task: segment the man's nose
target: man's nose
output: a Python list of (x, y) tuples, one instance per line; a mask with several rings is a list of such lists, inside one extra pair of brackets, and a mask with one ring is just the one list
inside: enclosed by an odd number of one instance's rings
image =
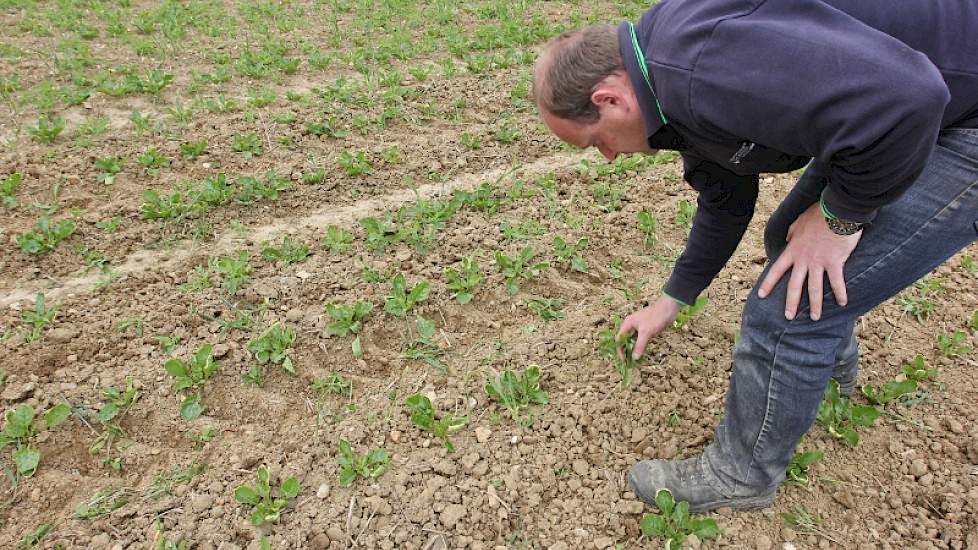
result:
[(617, 155), (613, 153), (613, 151), (605, 146), (601, 146), (603, 147), (599, 147), (599, 151), (609, 162), (614, 161)]

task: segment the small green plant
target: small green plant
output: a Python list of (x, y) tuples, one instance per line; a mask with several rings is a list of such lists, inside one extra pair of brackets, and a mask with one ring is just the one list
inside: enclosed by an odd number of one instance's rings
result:
[(362, 328), (362, 321), (373, 309), (373, 304), (365, 301), (358, 301), (350, 305), (341, 305), (329, 304), (325, 306), (326, 311), (333, 320), (326, 328), (327, 335), (344, 337), (350, 334), (356, 335), (351, 345), (352, 351), (355, 357), (363, 356), (363, 352), (359, 334)]
[(344, 396), (348, 399), (352, 399), (352, 383), (339, 372), (334, 371), (324, 378), (318, 379), (313, 382), (312, 388), (325, 394), (335, 394)]
[(973, 257), (969, 255), (966, 255), (962, 257), (960, 264), (961, 266), (967, 273), (972, 274), (978, 273), (978, 264), (974, 261)]
[(539, 316), (543, 321), (549, 321), (560, 320), (564, 318), (564, 314), (561, 310), (564, 305), (563, 300), (555, 298), (548, 298), (536, 296), (529, 298), (526, 304), (528, 308)]
[(326, 228), (326, 236), (321, 241), (320, 245), (329, 250), (331, 254), (340, 254), (349, 250), (353, 242), (354, 238), (351, 232), (334, 225), (331, 225)]
[(25, 325), (27, 325), (29, 332), (24, 333), (24, 341), (31, 342), (38, 340), (45, 328), (53, 324), (58, 312), (59, 306), (46, 307), (45, 295), (38, 293), (35, 297), (35, 302), (33, 310), (27, 310), (22, 313), (22, 319)]
[(349, 132), (340, 128), (336, 117), (332, 116), (321, 122), (309, 122), (305, 124), (305, 128), (308, 133), (318, 136), (325, 136), (334, 139), (342, 139), (348, 136)]
[(248, 204), (262, 200), (276, 200), (279, 193), (289, 189), (290, 185), (288, 180), (278, 176), (272, 171), (267, 171), (263, 179), (259, 179), (251, 176), (244, 176), (237, 178), (236, 182), (241, 189), (236, 199), (239, 203)]
[(0, 434), (0, 450), (9, 445), (14, 445), (13, 458), (17, 475), (27, 477), (35, 473), (41, 459), (41, 451), (34, 446), (34, 439), (42, 431), (52, 429), (66, 420), (71, 414), (71, 408), (64, 404), (56, 404), (45, 412), (43, 422), (36, 422), (34, 407), (27, 404), (22, 404), (11, 410), (6, 411), (4, 416), (5, 422), (4, 430)]
[(437, 415), (429, 398), (422, 394), (413, 394), (406, 399), (406, 405), (411, 412), (410, 419), (415, 426), (430, 433), (441, 441), (448, 452), (454, 452), (455, 448), (449, 439), (450, 436), (463, 428), (468, 420), (463, 417), (459, 418), (448, 414)]
[(52, 121), (47, 114), (41, 114), (39, 118), (36, 126), (28, 127), (28, 132), (37, 140), (43, 143), (49, 144), (53, 143), (56, 139), (63, 131), (65, 127), (65, 119), (61, 117), (55, 117)]
[(359, 456), (354, 453), (350, 444), (347, 440), (340, 438), (338, 444), (340, 454), (338, 459), (339, 471), (339, 481), (341, 486), (348, 487), (358, 478), (374, 479), (383, 474), (390, 459), (389, 453), (384, 449), (376, 449), (363, 456)]
[(930, 300), (937, 295), (944, 292), (943, 282), (939, 279), (925, 277), (914, 284), (913, 290), (908, 291), (908, 295), (899, 298), (898, 303), (903, 307), (904, 311), (912, 315), (921, 323), (925, 322), (936, 309), (936, 304)]
[(41, 254), (55, 249), (59, 243), (71, 236), (76, 230), (76, 223), (68, 218), (52, 224), (48, 216), (42, 216), (37, 222), (34, 229), (16, 236), (16, 241), (21, 250), (30, 254)]
[(697, 316), (705, 308), (709, 301), (708, 298), (702, 296), (697, 298), (692, 306), (682, 306), (676, 318), (673, 322), (673, 328), (676, 330), (681, 330), (687, 326), (690, 320)]
[(506, 144), (511, 144), (518, 140), (522, 135), (521, 131), (516, 127), (508, 124), (504, 124), (497, 129), (494, 134), (495, 139), (500, 142)]
[(685, 199), (681, 199), (678, 204), (677, 209), (678, 210), (674, 220), (679, 227), (683, 228), (688, 236), (692, 226), (692, 221), (696, 211), (696, 203)]
[(588, 247), (588, 240), (585, 236), (580, 238), (572, 245), (559, 236), (555, 236), (553, 240), (553, 251), (555, 258), (555, 264), (560, 265), (568, 264), (573, 271), (584, 273), (588, 272), (588, 265), (581, 253)]
[(596, 203), (600, 209), (608, 212), (620, 210), (623, 206), (623, 202), (626, 195), (626, 189), (619, 185), (605, 182), (602, 182), (592, 185), (592, 195)]
[(978, 310), (976, 310), (967, 322), (968, 327), (974, 330), (978, 331)]
[(213, 359), (213, 346), (205, 344), (186, 362), (176, 358), (168, 360), (164, 364), (165, 371), (176, 380), (172, 391), (179, 392), (186, 389), (195, 390), (184, 397), (180, 412), (181, 417), (188, 421), (196, 419), (203, 412), (202, 393), (204, 384), (222, 365)]
[(141, 395), (132, 378), (127, 378), (127, 383), (125, 389), (121, 390), (112, 386), (107, 387), (103, 392), (104, 405), (94, 417), (102, 426), (102, 430), (89, 450), (92, 455), (96, 455), (104, 451), (106, 455), (102, 462), (116, 471), (120, 471), (122, 467), (121, 454), (127, 446), (118, 442), (127, 435), (119, 422), (125, 416)]
[(387, 297), (384, 308), (389, 313), (397, 317), (404, 317), (419, 303), (427, 299), (430, 293), (430, 284), (425, 281), (418, 282), (408, 290), (403, 273), (399, 273), (391, 279), (391, 293)]
[(146, 174), (152, 177), (157, 176), (161, 170), (170, 164), (169, 160), (160, 152), (154, 148), (150, 148), (142, 154), (137, 157), (138, 161), (143, 165)]
[(973, 351), (973, 348), (965, 344), (968, 340), (968, 334), (962, 330), (957, 330), (950, 336), (943, 334), (937, 335), (937, 348), (945, 357), (957, 357), (969, 354)]
[(200, 140), (184, 142), (180, 144), (180, 150), (182, 155), (189, 160), (194, 160), (201, 156), (207, 150), (208, 144), (207, 140), (202, 139)]
[(461, 258), (460, 271), (453, 268), (445, 268), (443, 272), (448, 282), (446, 286), (448, 290), (452, 291), (453, 295), (461, 305), (469, 303), (474, 296), (475, 287), (478, 286), (482, 279), (482, 274), (479, 265), (472, 255)]
[(285, 371), (290, 374), (296, 374), (292, 359), (289, 355), (290, 349), (295, 340), (296, 334), (295, 329), (276, 323), (270, 327), (260, 336), (249, 341), (246, 349), (252, 354), (260, 366), (266, 363), (275, 364), (280, 364)]
[(74, 518), (82, 520), (90, 520), (99, 518), (107, 515), (119, 509), (128, 504), (131, 490), (123, 489), (108, 488), (99, 490), (92, 498), (75, 506), (74, 511)]
[(806, 487), (810, 484), (809, 471), (810, 467), (822, 459), (825, 455), (820, 451), (809, 451), (811, 452), (795, 453), (791, 461), (786, 470), (786, 482), (795, 485)]
[(261, 254), (267, 260), (273, 262), (279, 262), (286, 265), (300, 263), (306, 260), (310, 254), (310, 248), (305, 244), (285, 236), (277, 247), (270, 241), (263, 242), (261, 245)]
[(656, 505), (659, 509), (659, 514), (644, 514), (640, 522), (640, 526), (643, 536), (650, 537), (659, 537), (665, 539), (665, 550), (678, 550), (690, 535), (695, 535), (698, 539), (703, 540), (720, 536), (721, 532), (715, 521), (711, 518), (691, 519), (689, 513), (689, 504), (685, 501), (676, 502), (670, 490), (666, 489), (660, 489), (656, 492), (655, 499)]
[(932, 384), (936, 382), (939, 375), (938, 369), (934, 368), (927, 368), (923, 354), (916, 354), (910, 363), (903, 366), (903, 372), (907, 379), (915, 382), (919, 385)]
[(97, 176), (97, 181), (106, 185), (114, 185), (115, 177), (123, 169), (124, 163), (123, 159), (116, 157), (108, 157), (101, 159), (96, 159), (95, 164), (96, 169), (102, 172)]
[(434, 336), (436, 332), (436, 326), (433, 322), (418, 315), (415, 320), (415, 326), (417, 333), (417, 337), (412, 341), (408, 345), (402, 356), (408, 359), (418, 360), (422, 361), (433, 368), (441, 374), (447, 374), (447, 369), (440, 359), (444, 352), (443, 352), (434, 341)]
[(637, 219), (640, 230), (644, 236), (644, 244), (646, 249), (650, 249), (654, 248), (657, 242), (657, 229), (658, 223), (656, 217), (652, 213), (644, 209), (637, 213)]
[(241, 250), (236, 257), (234, 256), (226, 256), (218, 258), (212, 258), (209, 265), (211, 270), (221, 275), (223, 281), (223, 285), (230, 295), (234, 295), (243, 284), (250, 277), (250, 268), (248, 264), (249, 254), (247, 250)]
[(315, 170), (302, 173), (301, 180), (304, 185), (314, 185), (323, 183), (326, 178), (326, 171), (323, 167)]
[(389, 219), (380, 220), (373, 217), (366, 217), (359, 220), (359, 224), (363, 227), (365, 233), (364, 242), (367, 249), (373, 251), (383, 251), (391, 242), (393, 237), (397, 235), (398, 230), (395, 226), (391, 224)]
[(528, 414), (524, 420), (521, 415), (521, 411), (535, 404), (545, 405), (550, 401), (547, 393), (540, 388), (540, 381), (541, 373), (538, 365), (533, 364), (526, 368), (522, 374), (518, 375), (513, 370), (507, 369), (497, 376), (488, 378), (485, 390), (490, 398), (501, 405), (509, 411), (514, 421), (528, 426), (532, 424), (534, 420), (533, 414)]
[(24, 536), (17, 544), (17, 550), (26, 550), (40, 546), (41, 543), (52, 530), (54, 525), (47, 523), (41, 525), (34, 530)]
[(616, 315), (610, 328), (600, 331), (598, 335), (599, 340), (598, 347), (598, 353), (604, 359), (610, 362), (620, 376), (622, 385), (626, 387), (630, 385), (633, 371), (638, 368), (638, 361), (633, 359), (633, 355), (636, 333), (631, 331), (619, 338), (618, 334), (623, 320)]
[(477, 150), (482, 148), (482, 144), (481, 137), (467, 132), (463, 132), (460, 137), (460, 141), (463, 146), (470, 150)]
[(841, 440), (851, 447), (855, 447), (859, 441), (859, 435), (853, 426), (872, 426), (880, 415), (880, 411), (872, 406), (853, 405), (849, 399), (840, 397), (838, 382), (832, 378), (829, 382), (824, 399), (820, 405), (817, 415), (817, 422), (823, 426), (829, 433), (833, 437)]
[(250, 519), (253, 526), (260, 526), (266, 523), (278, 523), (282, 513), (293, 499), (297, 496), (300, 490), (300, 484), (297, 478), (291, 477), (283, 480), (277, 491), (277, 497), (272, 496), (273, 491), (270, 481), (270, 475), (267, 468), (263, 465), (257, 469), (257, 483), (253, 485), (242, 485), (237, 487), (234, 492), (235, 499), (240, 503), (254, 507)]
[(910, 394), (917, 390), (917, 381), (910, 379), (906, 379), (901, 381), (896, 380), (888, 382), (878, 388), (871, 384), (866, 384), (862, 386), (861, 390), (863, 394), (872, 405), (877, 405), (882, 406), (904, 395)]
[(511, 295), (518, 293), (521, 282), (533, 280), (542, 271), (549, 267), (549, 263), (543, 262), (530, 263), (535, 254), (534, 250), (530, 247), (526, 247), (514, 258), (497, 251), (495, 255), (495, 261), (498, 271), (504, 276), (507, 292)]
[(353, 154), (345, 150), (340, 153), (336, 160), (338, 164), (349, 176), (354, 177), (368, 175), (371, 171), (372, 165), (365, 151), (360, 151)]
[(5, 207), (9, 209), (13, 209), (17, 207), (19, 203), (15, 195), (17, 188), (23, 180), (23, 174), (16, 172), (8, 176), (0, 178), (0, 199)]
[(250, 158), (254, 156), (260, 156), (263, 150), (260, 138), (256, 132), (242, 135), (240, 134), (234, 134), (232, 138), (232, 151), (244, 154), (246, 158)]

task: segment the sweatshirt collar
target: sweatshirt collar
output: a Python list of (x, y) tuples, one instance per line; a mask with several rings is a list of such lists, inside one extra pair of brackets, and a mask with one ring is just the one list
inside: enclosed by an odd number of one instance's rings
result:
[[(650, 138), (664, 126), (658, 111), (655, 100), (650, 91), (639, 68), (639, 62), (634, 51), (627, 20), (619, 25), (618, 30), (619, 47), (621, 52), (625, 68), (634, 89), (642, 113), (646, 131), (647, 139)], [(654, 75), (650, 75), (650, 81), (655, 85)]]

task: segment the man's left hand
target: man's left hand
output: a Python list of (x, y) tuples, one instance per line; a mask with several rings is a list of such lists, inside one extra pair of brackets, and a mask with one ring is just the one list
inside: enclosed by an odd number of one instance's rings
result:
[(787, 245), (762, 282), (758, 293), (761, 298), (766, 298), (784, 274), (790, 269), (791, 273), (788, 285), (784, 316), (790, 320), (795, 317), (806, 280), (808, 289), (811, 319), (817, 321), (822, 315), (823, 277), (826, 273), (837, 304), (845, 307), (847, 299), (843, 270), (846, 261), (860, 240), (862, 231), (849, 235), (837, 235), (830, 230), (822, 214), (820, 206), (817, 202), (800, 216), (789, 228), (787, 235)]

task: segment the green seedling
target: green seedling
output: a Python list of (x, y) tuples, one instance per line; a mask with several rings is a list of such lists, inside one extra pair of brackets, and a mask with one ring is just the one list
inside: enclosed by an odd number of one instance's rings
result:
[(95, 168), (101, 172), (97, 177), (97, 181), (106, 185), (110, 185), (114, 184), (116, 175), (121, 172), (124, 166), (124, 160), (116, 157), (108, 157), (103, 159), (97, 159), (95, 162)]
[(950, 336), (943, 334), (937, 336), (937, 348), (945, 357), (957, 357), (970, 354), (974, 349), (964, 343), (968, 341), (968, 334), (962, 330), (957, 330)]
[(48, 216), (42, 216), (36, 223), (34, 230), (23, 233), (16, 237), (16, 241), (21, 250), (30, 254), (41, 254), (55, 249), (59, 243), (71, 236), (76, 230), (76, 223), (68, 218), (52, 224)]
[(232, 138), (232, 151), (244, 154), (246, 158), (250, 158), (254, 156), (260, 156), (263, 151), (260, 138), (256, 132), (252, 132), (244, 135), (238, 134), (234, 134)]
[(249, 341), (246, 349), (252, 354), (260, 367), (266, 363), (281, 365), (286, 372), (294, 375), (296, 372), (291, 358), (289, 354), (290, 349), (295, 340), (296, 334), (295, 329), (276, 323), (270, 327), (260, 336)]
[(233, 296), (250, 276), (250, 268), (248, 264), (249, 254), (247, 250), (243, 250), (238, 253), (237, 257), (233, 256), (226, 256), (218, 258), (211, 258), (209, 265), (210, 269), (220, 275), (223, 281), (223, 287)]
[(678, 550), (690, 535), (694, 535), (701, 540), (716, 538), (722, 534), (714, 519), (709, 518), (697, 519), (690, 518), (688, 502), (684, 501), (676, 502), (671, 492), (667, 489), (660, 489), (656, 492), (655, 499), (656, 505), (659, 509), (659, 514), (644, 514), (640, 522), (642, 535), (648, 537), (659, 537), (665, 539), (665, 550)]
[(52, 121), (47, 114), (41, 114), (39, 118), (36, 126), (28, 127), (28, 132), (37, 140), (43, 143), (49, 144), (53, 143), (56, 139), (63, 131), (65, 127), (65, 119), (61, 117), (55, 117)]
[(53, 324), (58, 312), (59, 306), (55, 306), (48, 308), (43, 294), (38, 293), (35, 297), (35, 304), (33, 310), (27, 310), (22, 313), (22, 321), (28, 326), (29, 331), (24, 334), (25, 341), (30, 342), (38, 340), (45, 328)]
[(324, 182), (326, 178), (326, 171), (324, 168), (320, 168), (313, 171), (302, 173), (301, 180), (304, 185), (313, 185), (320, 184)]
[(855, 447), (859, 441), (859, 435), (853, 426), (872, 426), (881, 413), (876, 407), (870, 406), (853, 405), (849, 399), (840, 397), (838, 382), (833, 379), (829, 383), (824, 399), (820, 405), (817, 415), (817, 422), (827, 429), (831, 436), (841, 440), (851, 447)]
[(623, 206), (623, 202), (626, 195), (626, 189), (616, 184), (602, 182), (592, 185), (592, 195), (596, 203), (600, 209), (608, 212), (620, 210)]
[(553, 240), (553, 251), (555, 258), (555, 264), (560, 265), (568, 264), (573, 271), (584, 273), (588, 272), (588, 265), (585, 259), (580, 253), (586, 249), (588, 245), (588, 240), (585, 236), (580, 238), (572, 245), (559, 236), (555, 236)]
[(921, 323), (925, 322), (936, 309), (936, 304), (930, 300), (937, 295), (944, 292), (943, 282), (939, 279), (926, 277), (914, 284), (914, 289), (907, 292), (911, 295), (901, 297), (897, 302), (903, 307), (904, 311), (912, 315)]
[(0, 178), (0, 200), (6, 208), (13, 209), (17, 207), (19, 203), (15, 195), (17, 188), (23, 180), (23, 174), (16, 172), (8, 176)]
[(482, 279), (482, 274), (479, 265), (472, 255), (461, 258), (460, 272), (454, 268), (445, 268), (443, 272), (447, 281), (446, 288), (452, 292), (458, 303), (463, 305), (469, 303), (474, 296), (475, 287), (478, 286)]
[(540, 272), (549, 267), (549, 262), (530, 263), (535, 254), (534, 250), (530, 247), (525, 247), (515, 259), (497, 251), (495, 255), (495, 262), (498, 270), (504, 277), (507, 291), (511, 296), (519, 292), (521, 282), (530, 281), (536, 278)]
[(190, 422), (200, 416), (204, 409), (202, 398), (203, 387), (206, 382), (217, 370), (221, 368), (221, 364), (215, 361), (212, 355), (213, 347), (206, 343), (186, 362), (176, 358), (168, 360), (164, 364), (165, 371), (177, 380), (172, 391), (179, 392), (188, 388), (195, 391), (185, 396), (181, 405), (180, 416)]
[(206, 444), (214, 439), (217, 434), (213, 428), (209, 428), (199, 432), (192, 430), (186, 432), (187, 437), (193, 442), (195, 451), (203, 449)]
[(440, 359), (444, 352), (443, 352), (434, 341), (434, 336), (436, 332), (435, 323), (419, 316), (415, 320), (415, 325), (418, 336), (408, 344), (407, 348), (402, 354), (404, 358), (422, 361), (433, 368), (441, 374), (447, 374), (447, 369)]
[(180, 290), (187, 292), (203, 290), (208, 288), (212, 288), (215, 285), (211, 279), (211, 274), (206, 266), (195, 266), (193, 271), (188, 277), (188, 281), (179, 285)]
[(976, 310), (969, 319), (967, 323), (970, 329), (978, 331), (978, 310)]
[(564, 305), (563, 300), (555, 298), (551, 299), (542, 297), (530, 297), (526, 304), (529, 309), (538, 315), (545, 321), (561, 320), (565, 317), (561, 310)]
[(27, 550), (31, 548), (39, 547), (41, 543), (53, 529), (53, 524), (46, 523), (41, 525), (37, 528), (24, 536), (17, 544), (17, 550)]
[(34, 446), (34, 439), (40, 432), (54, 428), (65, 421), (71, 414), (71, 408), (64, 404), (57, 404), (46, 411), (42, 422), (35, 418), (35, 412), (32, 406), (26, 404), (22, 404), (4, 414), (5, 425), (3, 430), (0, 434), (0, 450), (9, 445), (14, 445), (13, 458), (17, 476), (31, 477), (36, 471), (41, 459), (41, 451)]
[(267, 468), (263, 465), (257, 469), (257, 483), (253, 485), (242, 485), (237, 487), (234, 492), (235, 499), (240, 503), (254, 507), (251, 516), (251, 523), (256, 527), (268, 523), (278, 523), (281, 515), (300, 491), (300, 484), (297, 478), (290, 477), (282, 481), (276, 492), (277, 496), (273, 497), (273, 489), (270, 482), (270, 476)]
[(125, 416), (139, 398), (140, 394), (132, 379), (128, 377), (125, 389), (121, 390), (111, 386), (107, 387), (103, 392), (104, 403), (99, 412), (95, 415), (95, 419), (102, 425), (102, 430), (89, 450), (93, 456), (104, 451), (107, 455), (103, 460), (103, 465), (107, 465), (117, 472), (122, 469), (121, 456), (112, 454), (117, 453), (121, 454), (127, 446), (117, 442), (127, 436), (119, 421)]
[(457, 191), (456, 196), (461, 203), (478, 211), (490, 217), (496, 214), (500, 208), (508, 199), (503, 196), (497, 196), (498, 190), (496, 186), (487, 182), (483, 182), (479, 187), (472, 191)]
[(406, 399), (406, 405), (411, 412), (410, 419), (415, 426), (430, 433), (441, 441), (448, 452), (454, 452), (455, 448), (449, 439), (451, 435), (459, 431), (465, 426), (467, 419), (463, 417), (459, 418), (448, 414), (442, 414), (436, 417), (436, 413), (429, 398), (422, 394), (413, 394)]
[(504, 222), (499, 225), (500, 231), (504, 239), (510, 242), (516, 241), (529, 240), (537, 236), (542, 235), (547, 232), (547, 227), (542, 223), (534, 219), (530, 219), (518, 224), (513, 224), (508, 222)]
[(903, 372), (907, 379), (915, 382), (919, 385), (936, 383), (939, 373), (938, 369), (934, 368), (927, 368), (923, 354), (916, 354), (912, 361), (903, 367)]
[(326, 236), (320, 242), (321, 246), (329, 250), (331, 254), (340, 254), (346, 252), (352, 245), (354, 238), (351, 232), (334, 225), (329, 225), (326, 230)]
[(121, 217), (116, 216), (114, 217), (105, 219), (95, 222), (95, 227), (105, 233), (109, 233), (109, 234), (117, 232), (122, 225), (123, 221)]
[(685, 230), (686, 234), (688, 235), (692, 226), (692, 221), (695, 215), (697, 206), (695, 202), (691, 202), (685, 199), (681, 199), (678, 204), (677, 208), (678, 210), (674, 220), (677, 225)]
[(622, 322), (621, 318), (616, 315), (613, 319), (612, 327), (599, 332), (598, 354), (604, 359), (610, 362), (620, 376), (622, 386), (630, 386), (633, 371), (639, 367), (638, 361), (633, 358), (636, 335), (635, 330), (618, 337)]
[(180, 144), (180, 150), (182, 155), (189, 160), (194, 160), (201, 156), (207, 150), (208, 144), (207, 140), (202, 139), (200, 140), (184, 142)]
[(347, 440), (340, 438), (338, 444), (340, 455), (338, 459), (339, 471), (339, 481), (341, 486), (348, 487), (358, 478), (374, 479), (383, 474), (390, 460), (390, 454), (384, 449), (376, 449), (363, 456), (359, 456), (354, 453), (350, 444)]
[(482, 148), (482, 144), (481, 137), (467, 132), (463, 132), (460, 136), (460, 143), (466, 148), (470, 150), (478, 150)]
[(239, 203), (248, 204), (263, 200), (276, 200), (279, 193), (289, 189), (290, 185), (288, 180), (278, 176), (272, 171), (267, 171), (263, 179), (247, 176), (238, 177), (236, 181), (240, 189), (236, 199)]
[(107, 488), (98, 491), (92, 498), (75, 506), (74, 511), (74, 518), (81, 520), (90, 520), (99, 518), (110, 514), (128, 504), (131, 491), (124, 489)]
[(697, 298), (692, 306), (682, 306), (676, 318), (673, 322), (673, 328), (676, 330), (681, 330), (686, 327), (690, 320), (697, 316), (705, 308), (709, 301), (708, 298), (702, 296)]
[[(153, 522), (154, 533), (152, 545), (149, 550), (188, 550), (188, 543), (185, 541), (176, 542), (172, 541), (166, 536), (163, 522), (160, 518)], [(259, 550), (265, 550), (263, 547)]]
[(978, 273), (978, 263), (975, 262), (973, 257), (969, 255), (964, 255), (961, 259), (960, 265), (967, 273), (972, 274)]
[(365, 151), (360, 151), (353, 154), (347, 151), (342, 151), (336, 160), (338, 165), (351, 177), (364, 176), (371, 172), (372, 165)]
[(180, 341), (180, 336), (161, 335), (156, 337), (157, 342), (158, 341), (160, 348), (163, 354), (168, 355), (172, 353), (176, 348)]
[(430, 293), (430, 284), (424, 281), (419, 282), (408, 290), (403, 273), (399, 273), (391, 279), (391, 293), (387, 297), (384, 308), (389, 313), (397, 317), (404, 317), (419, 303), (427, 299)]
[(825, 455), (820, 451), (811, 451), (802, 453), (795, 453), (791, 461), (786, 470), (786, 482), (792, 484), (806, 487), (810, 484), (809, 471), (810, 467), (822, 459)]
[(367, 249), (373, 251), (382, 251), (390, 244), (393, 238), (398, 232), (397, 228), (391, 224), (389, 218), (382, 221), (372, 217), (367, 217), (359, 220), (360, 225), (363, 227), (365, 234), (364, 242)]
[(170, 164), (169, 160), (155, 148), (151, 148), (137, 157), (139, 162), (143, 165), (146, 174), (153, 177), (157, 176), (161, 170)]
[(535, 404), (545, 405), (550, 401), (547, 393), (540, 388), (540, 381), (541, 373), (538, 365), (533, 364), (526, 368), (521, 375), (517, 375), (513, 370), (507, 369), (497, 376), (488, 378), (484, 389), (490, 398), (508, 410), (515, 422), (528, 426), (534, 422), (533, 414), (528, 414), (524, 421), (521, 415), (521, 411)]
[(279, 262), (286, 265), (290, 265), (303, 262), (307, 259), (310, 254), (310, 250), (308, 246), (301, 242), (292, 239), (286, 236), (282, 238), (280, 243), (277, 247), (270, 241), (263, 242), (261, 245), (261, 254), (267, 260), (273, 262)]
[(652, 213), (644, 209), (637, 213), (637, 219), (640, 231), (641, 231), (644, 237), (644, 244), (646, 249), (650, 249), (654, 248), (657, 242), (657, 227), (658, 223), (656, 217)]
[(362, 321), (373, 309), (373, 303), (362, 301), (358, 301), (351, 305), (339, 305), (329, 304), (325, 306), (326, 311), (333, 320), (326, 328), (327, 335), (344, 337), (350, 334), (356, 335), (351, 345), (352, 351), (355, 357), (361, 357), (363, 352), (359, 334), (362, 328)]
[(862, 393), (872, 405), (877, 405), (882, 406), (893, 401), (901, 396), (910, 394), (916, 391), (918, 386), (916, 381), (911, 379), (907, 379), (900, 381), (890, 381), (878, 388), (870, 384), (863, 385), (861, 389)]
[(352, 383), (338, 372), (335, 371), (330, 373), (327, 377), (315, 380), (312, 385), (313, 389), (319, 391), (324, 394), (335, 394), (344, 396), (348, 399), (352, 399)]
[(304, 124), (306, 131), (310, 134), (318, 136), (325, 136), (332, 139), (343, 139), (350, 135), (348, 131), (339, 128), (339, 123), (335, 116), (331, 116), (322, 122), (313, 122)]
[(511, 144), (518, 140), (523, 135), (517, 127), (506, 124), (497, 129), (494, 134), (495, 139), (500, 142), (506, 144)]
[(144, 323), (142, 319), (134, 318), (136, 319), (125, 319), (118, 322), (116, 326), (116, 331), (121, 334), (124, 334), (131, 331), (137, 336), (142, 336)]

